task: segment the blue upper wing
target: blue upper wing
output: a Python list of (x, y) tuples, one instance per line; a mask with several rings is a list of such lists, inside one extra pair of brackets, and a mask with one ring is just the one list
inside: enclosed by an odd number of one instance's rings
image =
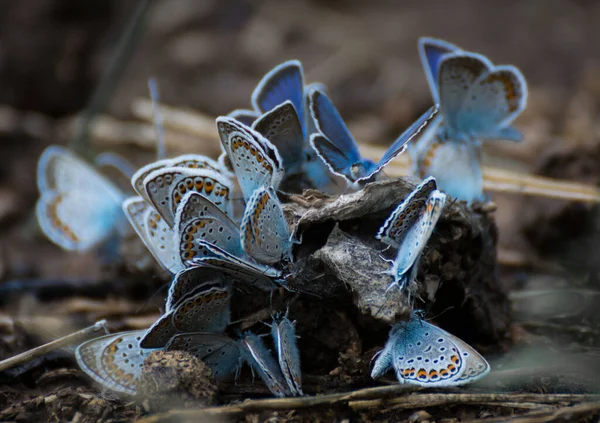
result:
[(279, 65), (266, 74), (255, 89), (252, 95), (252, 105), (259, 112), (264, 113), (283, 103), (287, 100), (290, 100), (296, 110), (300, 122), (304, 124), (304, 79), (302, 66), (300, 62), (296, 60), (290, 60)]
[(322, 92), (318, 90), (313, 90), (310, 94), (310, 109), (316, 125), (319, 132), (325, 136), (330, 143), (334, 144), (337, 149), (341, 151), (348, 160), (348, 165), (351, 165), (361, 160), (361, 158), (357, 143), (353, 138), (339, 113), (329, 98)]
[(440, 62), (443, 55), (448, 53), (460, 51), (459, 48), (445, 41), (428, 37), (421, 37), (419, 40), (419, 52), (422, 64), (424, 68), (433, 99), (435, 103), (439, 103), (438, 85), (437, 78)]

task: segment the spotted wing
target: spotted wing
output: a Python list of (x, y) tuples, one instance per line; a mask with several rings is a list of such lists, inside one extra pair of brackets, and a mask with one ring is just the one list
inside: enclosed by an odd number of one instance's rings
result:
[(450, 334), (435, 326), (413, 316), (410, 322), (396, 325), (390, 335), (390, 342), (393, 338), (394, 349), (393, 354), (393, 364), (399, 382), (423, 386), (450, 386), (455, 385), (464, 365), (458, 346), (454, 342)]
[(299, 118), (298, 114), (291, 101), (286, 101), (267, 112), (257, 119), (251, 127), (261, 134), (273, 144), (277, 149), (283, 160), (283, 165), (287, 175), (299, 173), (304, 160), (304, 151), (305, 145), (301, 122)]
[(239, 227), (217, 206), (201, 194), (194, 192), (188, 192), (182, 199), (176, 211), (174, 227), (179, 244), (179, 257), (184, 266), (192, 258), (206, 256), (209, 252), (198, 245), (198, 241), (202, 240), (218, 246), (236, 256), (242, 256), (243, 252), (241, 247)]
[(218, 173), (207, 169), (192, 169), (180, 167), (167, 167), (151, 172), (144, 180), (144, 188), (151, 203), (157, 211), (163, 218), (169, 227), (173, 227), (175, 219), (176, 210), (186, 192), (198, 192), (214, 203), (227, 214), (232, 213), (230, 197), (232, 185), (229, 179)]
[(108, 239), (117, 229), (122, 231), (127, 226), (120, 206), (125, 196), (118, 188), (83, 160), (63, 147), (51, 146), (44, 151), (38, 163), (37, 180), (41, 195), (36, 207), (36, 215), (41, 228), (49, 239), (64, 249), (83, 251), (88, 250)]
[(272, 186), (277, 189), (284, 175), (283, 161), (276, 148), (262, 135), (250, 128), (243, 125), (231, 118), (225, 117), (219, 117), (216, 121), (221, 141), (233, 168), (245, 199), (249, 198), (255, 189), (264, 186)]
[(390, 215), (378, 232), (376, 238), (389, 245), (398, 249), (408, 230), (414, 223), (418, 217), (425, 209), (427, 200), (432, 192), (437, 189), (436, 179), (432, 177), (428, 177), (419, 184), (402, 202)]
[(296, 333), (294, 324), (285, 316), (281, 318), (275, 319), (271, 326), (271, 332), (276, 349), (278, 363), (289, 389), (294, 396), (303, 395), (302, 388), (302, 382), (300, 362), (300, 355), (298, 350)]
[(398, 249), (397, 255), (393, 265), (392, 272), (396, 282), (403, 286), (402, 280), (408, 275), (423, 251), (443, 210), (446, 199), (446, 195), (439, 191), (435, 190), (430, 195), (427, 200), (425, 207), (412, 225), (408, 230)]
[(165, 269), (174, 274), (183, 269), (183, 267), (177, 253), (176, 239), (174, 231), (169, 227), (161, 216), (150, 207), (145, 213), (144, 217), (146, 233), (146, 237), (152, 247), (150, 251), (161, 266)]
[(239, 341), (241, 346), (242, 356), (246, 362), (250, 365), (263, 381), (272, 394), (278, 397), (283, 397), (290, 396), (291, 392), (288, 387), (280, 369), (270, 352), (265, 346), (261, 338), (251, 333), (246, 333), (243, 338)]
[(173, 323), (179, 332), (209, 332), (222, 333), (230, 322), (230, 309), (231, 291), (229, 285), (216, 285), (209, 283), (200, 286), (179, 301), (173, 312)]
[[(527, 87), (525, 79), (519, 70), (512, 66), (498, 66), (492, 71), (479, 77), (472, 85), (466, 98), (461, 107), (457, 120), (457, 128), (464, 133), (470, 133), (479, 138), (492, 139), (502, 137), (502, 129), (509, 125), (525, 109), (527, 96)], [(510, 135), (510, 139), (514, 139), (514, 135)]]
[(487, 74), (493, 67), (490, 61), (483, 56), (475, 53), (460, 52), (445, 55), (441, 60), (438, 76), (438, 80), (440, 101), (440, 109), (446, 126), (459, 135), (462, 127), (460, 124), (461, 114), (461, 110), (468, 98), (470, 89), (481, 76)]
[(114, 391), (132, 395), (136, 394), (136, 388), (142, 369), (145, 358), (151, 353), (152, 349), (142, 349), (139, 344), (145, 330), (139, 330), (103, 336), (84, 342), (76, 348), (75, 355), (78, 364), (83, 371), (103, 386)]
[(241, 241), (244, 251), (256, 261), (267, 264), (273, 264), (291, 260), (291, 251), (292, 247), (290, 231), (281, 206), (273, 189), (265, 187), (256, 189), (247, 203), (241, 225)]

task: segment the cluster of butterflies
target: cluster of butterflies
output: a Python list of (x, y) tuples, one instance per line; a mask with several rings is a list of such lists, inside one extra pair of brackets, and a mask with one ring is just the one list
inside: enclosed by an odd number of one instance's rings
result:
[(276, 315), (271, 325), (271, 332), (277, 355), (276, 361), (260, 337), (250, 332), (240, 334), (235, 340), (224, 333), (230, 322), (231, 285), (220, 272), (204, 267), (185, 269), (176, 275), (170, 287), (164, 314), (147, 330), (138, 330), (103, 336), (85, 342), (77, 347), (75, 354), (79, 366), (95, 380), (111, 390), (132, 395), (136, 394), (145, 359), (154, 350), (170, 350), (187, 351), (201, 360), (209, 367), (217, 381), (229, 380), (239, 369), (242, 362), (247, 362), (260, 377), (273, 394), (279, 397), (297, 395), (302, 395), (299, 351), (297, 346), (294, 323), (285, 315)]
[[(203, 155), (190, 154), (149, 163), (133, 174), (130, 181), (137, 195), (129, 197), (95, 169), (66, 149), (52, 145), (41, 156), (38, 169), (38, 183), (41, 194), (37, 207), (38, 222), (48, 237), (66, 250), (86, 250), (108, 240), (114, 233), (125, 233), (127, 219), (159, 264), (173, 275), (165, 312), (149, 330), (110, 335), (83, 343), (77, 350), (77, 359), (83, 370), (110, 389), (134, 394), (144, 358), (154, 349), (187, 349), (211, 366), (217, 378), (225, 378), (235, 370), (243, 357), (257, 372), (275, 396), (301, 395), (300, 363), (293, 324), (285, 317), (277, 317), (272, 326), (277, 363), (258, 336), (248, 333), (233, 339), (223, 333), (229, 322), (229, 301), (232, 283), (249, 284), (266, 291), (286, 284), (286, 278), (293, 270), (293, 247), (296, 243), (277, 195), (278, 190), (311, 187), (331, 192), (358, 188), (379, 177), (384, 166), (405, 149), (409, 141), (419, 138), (410, 149), (417, 175), (426, 178), (397, 206), (375, 236), (398, 251), (390, 266), (393, 287), (412, 291), (418, 268), (419, 260), (450, 195), (471, 201), (481, 199), (480, 140), (498, 138), (518, 140), (521, 135), (509, 125), (525, 105), (526, 85), (519, 71), (512, 67), (494, 67), (486, 58), (435, 39), (420, 39), (420, 51), (436, 103), (395, 140), (378, 163), (362, 158), (356, 143), (321, 84), (305, 84), (301, 64), (291, 60), (276, 67), (263, 78), (252, 95), (253, 110), (237, 110), (216, 120), (223, 151), (217, 162)], [(393, 367), (400, 382), (431, 386), (459, 385), (476, 380), (489, 372), (489, 364), (472, 348), (459, 339), (413, 315), (410, 321), (393, 326), (388, 342), (376, 360), (372, 375), (377, 378)], [(162, 132), (159, 118), (155, 115), (160, 140)], [(241, 191), (243, 202), (234, 195)]]

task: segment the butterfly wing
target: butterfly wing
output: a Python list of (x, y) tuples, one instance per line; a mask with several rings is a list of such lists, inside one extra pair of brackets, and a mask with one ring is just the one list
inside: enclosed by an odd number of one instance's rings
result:
[(438, 220), (442, 213), (446, 199), (446, 195), (436, 190), (431, 193), (426, 202), (425, 207), (421, 212), (413, 224), (407, 231), (404, 238), (399, 246), (396, 258), (393, 264), (392, 273), (395, 279), (395, 283), (402, 287), (406, 284), (406, 279), (411, 278), (414, 274), (411, 270), (415, 265), (428, 241)]
[(121, 208), (124, 195), (118, 188), (83, 160), (64, 148), (57, 146), (51, 146), (45, 150), (39, 160), (37, 180), (41, 195), (36, 207), (37, 218), (41, 228), (49, 239), (64, 249), (71, 250), (85, 251), (108, 239), (118, 229), (122, 229), (124, 220)]
[(173, 311), (168, 311), (159, 317), (144, 334), (140, 342), (140, 347), (145, 348), (164, 348), (171, 338), (177, 334), (177, 329), (173, 322)]
[(261, 338), (251, 333), (246, 333), (240, 341), (241, 346), (242, 356), (247, 363), (255, 370), (273, 395), (277, 397), (284, 397), (292, 395), (281, 371), (270, 352), (265, 346)]
[(251, 127), (255, 120), (260, 117), (260, 113), (254, 110), (236, 109), (228, 114), (227, 116), (232, 118), (245, 125)]
[(250, 198), (247, 204), (242, 221), (240, 235), (243, 249), (252, 258), (261, 263), (270, 264), (291, 260), (291, 251), (292, 247), (290, 231), (281, 206), (277, 198), (275, 191), (271, 188), (262, 187), (257, 189)]
[(289, 389), (294, 396), (303, 395), (300, 362), (300, 356), (297, 343), (295, 328), (294, 324), (285, 316), (274, 321), (271, 327), (271, 332), (276, 349), (279, 366)]
[(360, 153), (356, 142), (350, 133), (339, 113), (331, 101), (325, 94), (318, 90), (313, 90), (310, 94), (310, 106), (311, 114), (315, 122), (317, 129), (334, 148), (330, 147), (326, 149), (320, 148), (319, 144), (315, 144), (315, 135), (311, 136), (311, 143), (319, 155), (331, 169), (334, 172), (347, 178), (351, 177), (351, 166), (361, 161)]
[(199, 241), (197, 245), (210, 251), (211, 256), (197, 258), (192, 260), (191, 264), (195, 266), (207, 267), (219, 270), (233, 280), (253, 285), (262, 290), (269, 291), (273, 290), (273, 284), (272, 280), (279, 280), (281, 277), (281, 273), (275, 269), (268, 267), (252, 263), (236, 257), (217, 246), (204, 241)]
[(429, 323), (413, 317), (410, 322), (404, 322), (395, 326), (390, 333), (390, 341), (394, 343), (393, 358), (393, 364), (399, 382), (423, 386), (452, 386), (460, 374), (464, 365), (459, 348), (454, 344), (453, 339), (447, 332)]
[(376, 238), (389, 245), (398, 248), (404, 239), (409, 228), (413, 226), (419, 215), (426, 207), (427, 200), (432, 192), (437, 189), (436, 179), (432, 177), (428, 177), (419, 184), (402, 202), (390, 215), (378, 232)]
[(183, 198), (176, 211), (174, 227), (179, 244), (179, 256), (183, 265), (193, 258), (209, 254), (206, 250), (200, 248), (197, 243), (198, 240), (203, 240), (219, 246), (234, 255), (239, 256), (244, 255), (240, 242), (240, 234), (238, 226), (218, 207), (204, 196), (196, 192), (189, 192)]
[(438, 109), (437, 106), (433, 106), (423, 114), (406, 130), (402, 133), (386, 151), (380, 160), (376, 168), (365, 177), (360, 179), (367, 179), (377, 173), (393, 159), (404, 151), (408, 142), (414, 139), (431, 123), (438, 113)]
[(252, 95), (252, 104), (254, 108), (262, 113), (269, 111), (288, 100), (292, 103), (298, 115), (299, 122), (304, 123), (304, 79), (302, 66), (300, 62), (296, 60), (290, 60), (279, 65), (266, 74), (256, 87)]
[(463, 103), (457, 121), (457, 127), (461, 132), (468, 133), (481, 138), (494, 138), (502, 133), (498, 131), (510, 124), (525, 108), (527, 96), (527, 88), (525, 79), (519, 70), (512, 66), (498, 66), (488, 73), (480, 76), (473, 84), (469, 90), (469, 94)]
[(175, 219), (176, 210), (186, 192), (198, 192), (211, 201), (227, 214), (232, 213), (230, 195), (233, 188), (230, 180), (216, 172), (206, 169), (192, 169), (180, 167), (167, 167), (151, 172), (144, 180), (144, 188), (151, 203), (156, 210), (163, 218), (169, 227), (173, 227)]
[(161, 266), (165, 269), (174, 274), (181, 270), (183, 267), (177, 253), (176, 241), (174, 232), (166, 223), (159, 213), (149, 207), (145, 213), (144, 218), (146, 233), (145, 238), (147, 238), (151, 246), (150, 251)]
[(226, 282), (223, 274), (217, 270), (206, 267), (194, 267), (187, 268), (177, 273), (174, 277), (169, 289), (166, 304), (166, 310), (171, 311), (185, 298), (201, 286), (207, 287), (214, 286), (224, 286)]
[(386, 343), (383, 350), (379, 351), (376, 355), (376, 359), (371, 372), (371, 378), (376, 379), (382, 377), (389, 369), (393, 367), (393, 355), (394, 345), (393, 340), (391, 337)]
[(453, 335), (446, 332), (447, 335), (458, 348), (463, 362), (462, 368), (454, 382), (455, 385), (461, 385), (473, 382), (487, 375), (490, 370), (490, 366), (483, 356), (482, 356), (473, 348), (465, 342)]
[(145, 358), (151, 353), (152, 349), (142, 349), (139, 344), (145, 330), (138, 330), (103, 336), (87, 341), (78, 346), (75, 351), (75, 356), (78, 364), (83, 371), (99, 383), (112, 390), (132, 395), (136, 394), (136, 388), (142, 369)]
[(265, 138), (257, 132), (227, 117), (220, 117), (216, 120), (221, 141), (234, 170), (245, 199), (249, 198), (256, 189), (263, 186), (272, 186), (277, 189), (284, 175), (283, 162), (276, 148)]
[(264, 114), (254, 122), (252, 128), (261, 134), (273, 144), (277, 149), (282, 158), (286, 174), (294, 174), (299, 172), (304, 159), (304, 151), (305, 145), (301, 122), (295, 109), (291, 101), (288, 100), (272, 109)]
[(167, 350), (175, 350), (186, 351), (192, 354), (204, 362), (207, 366), (211, 368), (213, 375), (218, 382), (226, 379), (231, 376), (238, 367), (240, 356), (240, 351), (238, 343), (225, 335), (210, 333), (182, 333), (175, 336), (167, 346)]
[(487, 74), (493, 66), (489, 60), (483, 56), (475, 53), (460, 52), (458, 53), (451, 53), (442, 57), (439, 67), (438, 79), (440, 102), (440, 108), (444, 121), (444, 125), (456, 133), (460, 134), (460, 117), (461, 109), (467, 99), (470, 90), (474, 83), (483, 75)]
[(432, 95), (434, 103), (439, 104), (438, 85), (437, 77), (441, 58), (446, 54), (460, 51), (460, 48), (443, 40), (427, 37), (420, 37), (418, 46), (420, 57)]
[(179, 332), (211, 332), (222, 333), (230, 322), (230, 306), (231, 292), (228, 285), (215, 285), (211, 283), (201, 285), (180, 301), (175, 307), (173, 314), (173, 323)]

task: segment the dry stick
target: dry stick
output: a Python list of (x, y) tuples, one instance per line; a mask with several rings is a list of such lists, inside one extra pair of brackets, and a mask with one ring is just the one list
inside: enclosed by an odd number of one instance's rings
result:
[[(414, 393), (406, 395), (418, 388), (405, 385), (393, 385), (382, 387), (361, 389), (354, 392), (305, 397), (258, 400), (248, 400), (240, 404), (194, 410), (172, 410), (166, 413), (155, 415), (139, 421), (139, 423), (152, 423), (174, 418), (186, 418), (195, 419), (218, 416), (225, 417), (232, 417), (246, 413), (276, 410), (285, 410), (302, 409), (338, 403), (346, 403), (355, 410), (367, 409), (382, 405), (393, 405), (397, 408), (408, 409), (446, 405), (467, 404), (502, 404), (519, 402), (549, 404), (564, 402), (580, 402), (593, 400), (600, 401), (600, 395), (560, 394), (544, 394), (476, 393), (470, 394), (466, 393), (452, 394), (438, 393), (428, 394)], [(392, 397), (399, 394), (403, 396)], [(376, 399), (368, 401), (371, 397)]]
[[(593, 186), (520, 173), (490, 166), (483, 166), (484, 189), (489, 191), (515, 193), (576, 201), (596, 203), (600, 202), (600, 191)], [(218, 138), (213, 117), (194, 111), (177, 109), (169, 106), (160, 105), (163, 114), (165, 127), (189, 133), (218, 142)], [(407, 176), (410, 172), (410, 167), (408, 155), (404, 154), (399, 156), (386, 166), (385, 172), (390, 176)], [(152, 118), (152, 103), (149, 99), (139, 98), (133, 102), (133, 112), (136, 117), (151, 122)], [(378, 160), (383, 154), (385, 149), (380, 147), (362, 144), (361, 151), (369, 159)]]
[(106, 320), (102, 320), (97, 322), (93, 325), (68, 335), (46, 344), (37, 347), (7, 359), (0, 362), (0, 372), (25, 363), (29, 361), (40, 357), (54, 350), (71, 345), (72, 344), (79, 343), (93, 333), (102, 330), (107, 331)]
[(505, 416), (493, 418), (488, 418), (465, 421), (464, 423), (543, 423), (561, 421), (574, 421), (580, 416), (588, 416), (593, 412), (600, 413), (600, 402), (592, 402), (559, 408), (560, 409), (535, 411), (519, 415), (511, 416)]

